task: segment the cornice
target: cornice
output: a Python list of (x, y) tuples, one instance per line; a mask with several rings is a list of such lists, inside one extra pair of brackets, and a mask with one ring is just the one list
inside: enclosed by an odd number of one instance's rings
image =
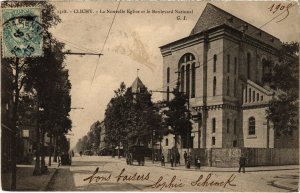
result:
[(237, 105), (225, 104), (217, 104), (215, 105), (200, 106), (192, 107), (192, 108), (197, 111), (201, 111), (205, 110), (210, 111), (208, 110), (212, 110), (227, 109), (238, 110), (241, 108)]
[(250, 45), (272, 54), (275, 55), (278, 49), (276, 47), (261, 41), (261, 40), (251, 37), (250, 35), (244, 34), (240, 31), (225, 24), (223, 24), (206, 30), (193, 35), (189, 36), (183, 38), (167, 44), (160, 47), (161, 52), (162, 56), (166, 56), (171, 55), (173, 51), (176, 51), (204, 42), (204, 34), (208, 34), (208, 41), (210, 42), (223, 38), (228, 40), (233, 41), (236, 43), (243, 42)]

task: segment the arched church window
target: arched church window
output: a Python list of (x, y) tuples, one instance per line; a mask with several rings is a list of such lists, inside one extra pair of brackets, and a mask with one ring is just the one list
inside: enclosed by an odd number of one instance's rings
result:
[(196, 79), (195, 64), (195, 60), (196, 60), (194, 55), (190, 53), (186, 53), (180, 58), (178, 66), (178, 69), (180, 69), (180, 91), (182, 92), (186, 92), (187, 96), (191, 95), (192, 98), (195, 97), (195, 83)]

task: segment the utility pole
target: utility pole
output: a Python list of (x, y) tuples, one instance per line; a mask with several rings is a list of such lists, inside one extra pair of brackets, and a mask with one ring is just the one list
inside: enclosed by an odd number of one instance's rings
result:
[[(177, 134), (175, 134), (175, 152), (174, 156), (175, 166), (176, 168), (177, 160), (176, 158), (177, 154), (176, 156), (177, 152)], [(190, 131), (188, 131), (187, 134), (187, 146), (188, 152), (189, 154), (189, 150), (190, 144), (189, 145), (190, 138), (189, 140), (190, 136)], [(174, 91), (152, 91), (150, 90), (151, 93), (155, 92), (162, 93), (173, 93), (174, 95)], [(187, 109), (189, 110), (190, 103), (189, 99), (189, 95), (187, 101)], [(186, 92), (178, 91), (180, 93), (186, 94)], [(189, 114), (191, 113), (188, 113), (188, 118), (190, 121), (190, 116)]]
[[(187, 108), (189, 111), (190, 107), (190, 96), (189, 91), (186, 92), (182, 91), (178, 91), (179, 93), (183, 93), (188, 95), (187, 98)], [(189, 130), (187, 133), (187, 149), (189, 155), (190, 143), (191, 133)], [(200, 149), (200, 122), (198, 122), (198, 146)], [(175, 93), (172, 91), (151, 91), (151, 92), (168, 93)], [(174, 73), (178, 73), (177, 83), (181, 82), (180, 81), (180, 70)], [(175, 149), (177, 149), (177, 145), (176, 136), (175, 137)], [(183, 73), (187, 71), (191, 71), (193, 69), (191, 68), (188, 70), (184, 70)], [(188, 119), (191, 120), (190, 113), (188, 115)], [(196, 66), (195, 65), (195, 69), (200, 67), (200, 65)], [(176, 153), (175, 155), (175, 160), (176, 158)], [(205, 96), (205, 100), (206, 102), (206, 98)], [(175, 165), (176, 167), (176, 163), (175, 161)], [(207, 78), (208, 77), (204, 78), (207, 79)], [(189, 89), (189, 87), (186, 88)], [(207, 64), (206, 67), (207, 69)]]
[(202, 147), (205, 148), (206, 148), (206, 139), (207, 121), (207, 72), (208, 50), (209, 48), (208, 43), (208, 36), (206, 32), (204, 35), (204, 41), (203, 58), (203, 115), (202, 124), (203, 128), (202, 137)]
[(11, 174), (12, 179), (11, 186), (11, 190), (16, 190), (16, 174), (17, 170), (16, 166), (17, 160), (17, 144), (16, 146), (18, 129), (17, 126), (18, 115), (19, 95), (19, 78), (20, 68), (19, 59), (17, 56), (15, 62), (15, 67), (14, 86), (13, 90), (15, 91), (14, 96), (13, 108), (12, 125), (13, 130), (12, 135), (12, 140), (11, 142), (12, 146), (11, 151), (12, 149), (12, 156), (11, 160), (12, 164), (12, 176)]

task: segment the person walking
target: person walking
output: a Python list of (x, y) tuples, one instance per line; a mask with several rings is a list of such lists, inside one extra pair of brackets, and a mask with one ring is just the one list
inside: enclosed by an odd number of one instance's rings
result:
[(184, 155), (185, 165), (187, 164), (187, 153), (188, 152), (184, 151)]
[(176, 157), (177, 160), (176, 161), (177, 164), (180, 165), (180, 154), (179, 151)]
[(165, 159), (163, 153), (161, 156), (161, 166), (165, 166)]
[(191, 158), (192, 160), (191, 155), (188, 155), (187, 158), (186, 168), (188, 168), (189, 169), (191, 165)]
[(200, 157), (198, 155), (196, 159), (195, 158), (195, 163), (196, 169), (200, 169), (201, 165)]
[(239, 168), (238, 172), (240, 173), (241, 169), (243, 170), (243, 173), (245, 173), (246, 157), (242, 155), (240, 158), (239, 163)]
[(172, 154), (171, 154), (170, 158), (171, 166), (172, 168), (174, 163), (174, 158)]

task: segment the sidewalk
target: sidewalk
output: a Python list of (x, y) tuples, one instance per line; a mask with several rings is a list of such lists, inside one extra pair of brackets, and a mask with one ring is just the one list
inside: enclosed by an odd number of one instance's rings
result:
[[(50, 167), (48, 166), (49, 173), (44, 175), (34, 176), (32, 175), (34, 170), (34, 165), (17, 165), (17, 191), (45, 191), (47, 187), (48, 184), (55, 173), (58, 167), (58, 164), (52, 162), (52, 164)], [(47, 164), (47, 158), (46, 160), (46, 166)]]
[[(172, 168), (170, 163), (166, 163), (163, 167), (167, 169), (174, 170), (194, 171), (211, 172), (236, 172), (238, 171), (238, 167), (234, 168), (224, 168), (214, 167), (202, 166), (199, 171), (199, 169), (197, 169), (193, 166), (189, 169), (184, 166), (184, 164), (182, 164), (179, 166), (173, 167)], [(286, 165), (282, 166), (262, 166), (250, 167), (246, 167), (246, 172), (254, 172), (271, 171), (290, 170), (299, 170), (299, 165)], [(145, 166), (146, 165), (153, 165), (157, 167), (162, 167), (160, 162), (156, 162), (153, 164), (151, 160), (146, 160)]]
[(299, 178), (297, 179), (292, 179), (294, 180), (288, 179), (282, 179), (273, 181), (272, 184), (273, 186), (284, 189), (294, 192), (297, 192), (299, 189), (298, 185), (299, 183)]
[[(237, 172), (239, 168), (238, 167), (232, 168), (211, 167), (206, 166), (202, 166), (200, 169), (200, 170), (195, 168), (194, 166), (190, 166), (192, 167), (190, 169), (186, 168), (184, 164), (178, 165), (175, 167), (171, 167), (171, 166), (170, 162), (166, 162), (165, 165), (166, 166), (161, 166), (161, 162), (160, 161), (156, 161), (153, 163), (152, 164), (152, 160), (145, 160), (145, 165), (148, 166), (153, 165), (151, 166), (161, 167), (172, 170), (194, 171), (211, 172)], [(247, 167), (245, 168), (246, 172), (255, 172), (272, 171), (291, 170), (299, 170), (299, 165), (284, 165), (280, 166), (265, 166)], [(125, 162), (123, 163), (126, 163), (126, 159), (123, 157), (122, 157), (119, 159)]]

